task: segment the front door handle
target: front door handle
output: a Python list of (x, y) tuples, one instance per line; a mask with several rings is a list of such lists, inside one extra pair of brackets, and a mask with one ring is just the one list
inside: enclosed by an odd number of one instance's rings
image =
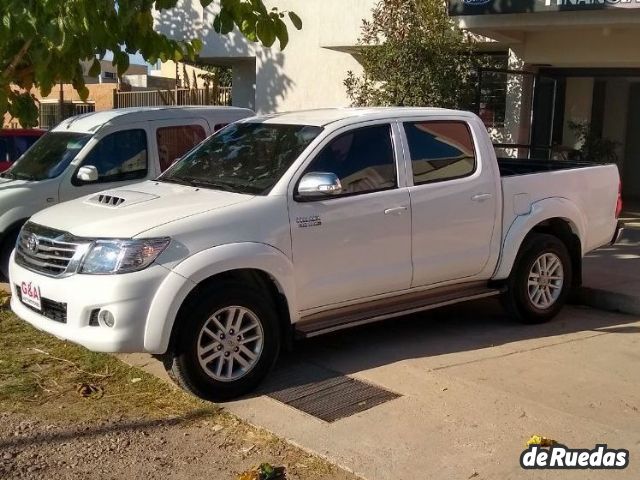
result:
[(479, 202), (483, 202), (492, 198), (493, 198), (493, 195), (489, 193), (481, 193), (483, 194), (478, 194), (474, 195), (471, 199), (474, 201)]
[(400, 215), (409, 209), (405, 206), (399, 206), (401, 207), (397, 207), (386, 209), (384, 212), (385, 215)]

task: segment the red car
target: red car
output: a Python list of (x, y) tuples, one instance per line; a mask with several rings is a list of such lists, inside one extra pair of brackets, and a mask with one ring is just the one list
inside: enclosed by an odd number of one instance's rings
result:
[(39, 138), (47, 132), (45, 130), (35, 129), (0, 129), (0, 172), (7, 170), (12, 164), (16, 160)]

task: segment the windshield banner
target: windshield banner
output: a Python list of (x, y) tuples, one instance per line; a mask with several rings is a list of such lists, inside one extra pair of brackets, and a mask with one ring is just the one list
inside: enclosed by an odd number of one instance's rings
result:
[(495, 14), (552, 12), (592, 10), (634, 8), (640, 8), (640, 0), (448, 0), (449, 14), (454, 16), (459, 15), (472, 15)]

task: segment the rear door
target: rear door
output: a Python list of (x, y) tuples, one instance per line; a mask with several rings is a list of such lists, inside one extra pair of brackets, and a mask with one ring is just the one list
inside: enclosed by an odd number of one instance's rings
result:
[(408, 165), (411, 203), (413, 279), (412, 288), (476, 276), (482, 272), (489, 259), (500, 198), (496, 191), (496, 175), (490, 159), (483, 161), (476, 146), (471, 127), (467, 122), (459, 119), (435, 119), (429, 118), (402, 122), (406, 150), (409, 154)]

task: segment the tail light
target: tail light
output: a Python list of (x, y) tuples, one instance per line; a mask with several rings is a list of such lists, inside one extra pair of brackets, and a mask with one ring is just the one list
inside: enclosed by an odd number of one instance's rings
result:
[(621, 214), (623, 209), (622, 188), (622, 182), (620, 181), (619, 185), (619, 189), (616, 208), (615, 216), (617, 220), (619, 218)]

